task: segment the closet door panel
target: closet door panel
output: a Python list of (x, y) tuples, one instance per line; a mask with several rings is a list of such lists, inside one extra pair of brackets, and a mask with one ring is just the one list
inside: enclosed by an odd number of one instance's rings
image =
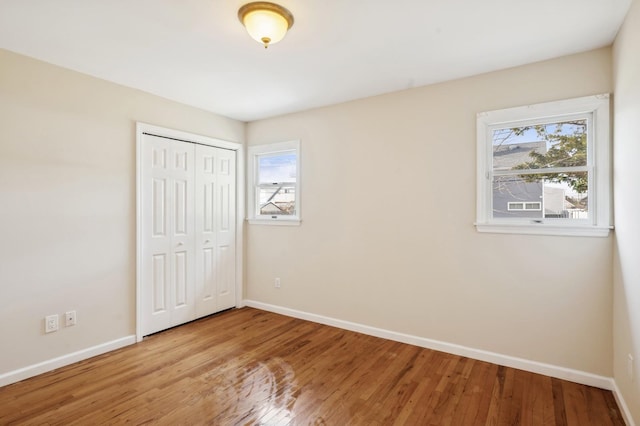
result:
[(217, 219), (217, 235), (216, 255), (218, 263), (217, 278), (217, 309), (222, 310), (236, 306), (236, 293), (235, 289), (236, 277), (236, 243), (235, 239), (236, 231), (236, 155), (235, 151), (219, 150), (218, 163), (218, 178), (216, 195), (218, 199), (217, 206), (218, 210)]
[(142, 195), (142, 234), (143, 239), (142, 256), (142, 314), (145, 319), (143, 330), (145, 335), (171, 326), (171, 304), (170, 299), (171, 277), (173, 270), (171, 263), (171, 232), (170, 213), (172, 201), (172, 192), (170, 186), (172, 182), (169, 164), (170, 146), (163, 139), (145, 135), (141, 151), (143, 176)]
[(216, 197), (217, 167), (218, 148), (208, 146), (196, 145), (196, 185), (197, 189), (196, 206), (196, 279), (195, 283), (196, 303), (196, 317), (202, 317), (216, 312), (216, 290), (217, 282), (216, 271), (218, 266), (215, 254), (216, 240), (216, 229), (217, 201)]
[(194, 308), (195, 304), (193, 287), (194, 245), (194, 150), (192, 145), (150, 135), (144, 135), (141, 153), (142, 157), (142, 242), (142, 296), (143, 334), (150, 334), (195, 319)]
[(170, 163), (173, 180), (173, 201), (171, 214), (172, 232), (172, 264), (173, 270), (170, 295), (172, 313), (171, 326), (178, 325), (195, 319), (194, 269), (195, 253), (195, 222), (194, 218), (195, 178), (195, 152), (193, 144), (171, 140), (167, 140), (171, 147)]

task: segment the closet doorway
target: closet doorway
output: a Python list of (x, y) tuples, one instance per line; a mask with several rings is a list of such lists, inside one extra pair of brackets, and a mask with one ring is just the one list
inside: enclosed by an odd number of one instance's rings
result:
[(241, 298), (241, 243), (242, 214), (241, 204), (242, 146), (243, 145), (139, 123), (137, 130), (137, 335), (138, 342), (144, 336), (236, 306)]

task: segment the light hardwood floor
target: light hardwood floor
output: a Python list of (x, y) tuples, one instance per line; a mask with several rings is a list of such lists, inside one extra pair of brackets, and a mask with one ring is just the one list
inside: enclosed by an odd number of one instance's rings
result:
[(141, 343), (53, 371), (0, 389), (0, 425), (43, 425), (138, 424), (189, 425), (203, 424), (224, 425), (471, 425), (624, 425), (623, 420), (611, 392), (475, 360), (351, 332), (249, 308), (229, 311), (148, 337)]

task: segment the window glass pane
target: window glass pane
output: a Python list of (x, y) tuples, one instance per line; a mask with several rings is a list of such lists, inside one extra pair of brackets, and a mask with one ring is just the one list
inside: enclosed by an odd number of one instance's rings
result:
[(258, 191), (259, 209), (258, 214), (263, 215), (270, 215), (274, 216), (283, 215), (295, 215), (295, 186), (275, 185), (272, 187), (263, 188), (265, 187), (258, 188), (257, 193)]
[(555, 167), (566, 167), (585, 166), (587, 162), (587, 120), (581, 119), (520, 127), (497, 129), (492, 132), (493, 170), (535, 169)]
[(258, 184), (273, 183), (296, 183), (297, 155), (295, 151), (280, 152), (281, 153), (258, 156)]
[[(588, 213), (587, 172), (576, 172), (574, 173), (560, 173), (527, 175), (497, 176), (493, 178), (492, 196), (493, 218), (515, 218), (550, 219), (554, 218), (573, 219), (588, 219)], [(579, 189), (584, 187), (584, 191), (577, 191), (571, 182), (585, 182), (575, 184)]]
[(525, 203), (524, 206), (524, 210), (541, 210), (541, 202), (534, 202), (530, 203)]

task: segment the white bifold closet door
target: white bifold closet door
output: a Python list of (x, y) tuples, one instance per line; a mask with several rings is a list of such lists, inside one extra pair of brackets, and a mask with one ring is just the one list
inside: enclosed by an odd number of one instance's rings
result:
[(235, 306), (236, 270), (235, 246), (236, 206), (236, 188), (235, 151), (144, 134), (142, 144), (142, 210), (141, 214), (142, 228), (142, 332), (146, 335), (178, 325)]

